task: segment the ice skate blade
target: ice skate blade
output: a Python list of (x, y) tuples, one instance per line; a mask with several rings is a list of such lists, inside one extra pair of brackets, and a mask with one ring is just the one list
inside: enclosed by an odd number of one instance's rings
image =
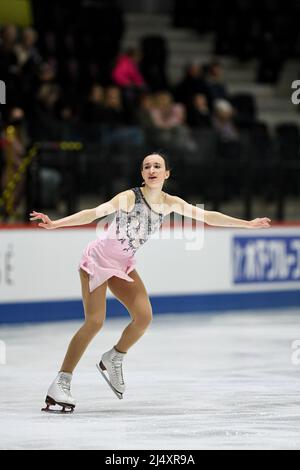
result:
[(99, 371), (109, 386), (115, 394), (120, 400), (123, 399), (123, 394), (117, 391), (112, 385), (106, 375), (101, 368), (99, 364), (96, 364), (96, 366)]
[[(46, 405), (46, 408), (42, 408), (41, 411), (44, 412), (55, 414), (70, 414), (74, 412), (75, 406), (73, 405), (61, 403), (59, 403), (52, 399), (51, 397), (47, 396), (45, 401)], [(50, 408), (50, 406), (56, 406), (54, 405), (60, 406), (63, 408), (60, 410), (55, 410)]]

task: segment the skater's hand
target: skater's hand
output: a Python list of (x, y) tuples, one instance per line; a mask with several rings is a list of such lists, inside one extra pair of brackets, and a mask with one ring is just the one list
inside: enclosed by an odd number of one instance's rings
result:
[(39, 223), (38, 226), (47, 229), (54, 229), (55, 227), (54, 223), (46, 214), (40, 213), (34, 211), (30, 213), (30, 221), (41, 220), (42, 220), (42, 223)]
[(257, 218), (250, 221), (249, 222), (248, 228), (252, 229), (269, 228), (271, 227), (271, 223), (270, 225), (271, 219), (267, 218)]

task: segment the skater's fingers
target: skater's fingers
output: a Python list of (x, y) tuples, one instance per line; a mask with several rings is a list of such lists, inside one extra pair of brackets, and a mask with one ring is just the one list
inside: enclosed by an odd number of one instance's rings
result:
[(46, 215), (43, 213), (35, 212), (31, 214), (33, 215), (43, 217)]

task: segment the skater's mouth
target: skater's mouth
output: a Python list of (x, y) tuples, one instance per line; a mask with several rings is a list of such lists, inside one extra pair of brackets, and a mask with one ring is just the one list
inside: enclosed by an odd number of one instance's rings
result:
[(148, 178), (152, 180), (158, 178), (156, 177), (151, 177), (151, 176)]

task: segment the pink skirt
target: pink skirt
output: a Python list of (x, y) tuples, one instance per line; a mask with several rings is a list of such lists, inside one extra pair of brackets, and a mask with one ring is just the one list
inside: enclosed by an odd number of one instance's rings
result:
[(79, 269), (81, 268), (89, 274), (89, 284), (90, 292), (93, 291), (111, 277), (116, 276), (130, 282), (135, 282), (128, 274), (135, 269), (136, 263), (134, 255), (129, 252), (123, 250), (125, 247), (117, 239), (104, 238), (100, 238), (91, 242), (90, 242), (84, 251), (79, 264)]

